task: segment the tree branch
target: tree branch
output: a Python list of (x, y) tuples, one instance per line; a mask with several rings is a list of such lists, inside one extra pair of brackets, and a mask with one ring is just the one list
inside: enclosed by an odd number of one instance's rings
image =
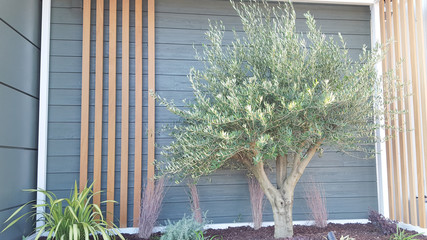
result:
[(287, 171), (288, 155), (283, 155), (285, 156), (278, 155), (276, 158), (276, 181), (277, 189), (281, 189), (287, 176)]
[[(294, 162), (294, 164), (291, 172), (288, 177), (285, 181), (285, 185), (289, 186), (293, 188), (294, 188), (297, 183), (302, 175), (305, 169), (313, 157), (320, 146), (324, 140), (324, 137), (315, 144), (310, 146), (305, 155), (303, 159), (301, 161), (301, 153), (296, 155), (295, 159), (299, 158), (298, 162)], [(302, 152), (302, 149), (301, 151), (298, 152)]]

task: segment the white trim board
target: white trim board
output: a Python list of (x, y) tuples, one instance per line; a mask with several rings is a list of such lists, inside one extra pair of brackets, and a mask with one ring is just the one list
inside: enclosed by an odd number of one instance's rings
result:
[[(48, 105), (49, 83), (49, 77), (50, 45), (50, 35), (51, 13), (51, 0), (43, 0), (42, 5), (41, 39), (40, 64), (40, 82), (39, 105), (39, 122), (38, 145), (38, 154), (37, 177), (37, 188), (46, 189), (47, 156), (48, 122)], [(45, 195), (38, 192), (37, 195), (37, 205), (43, 204), (46, 199)], [(37, 219), (40, 219), (40, 214), (45, 211), (44, 207), (39, 207), (37, 210)], [(40, 221), (37, 221), (36, 226), (38, 227), (44, 223)]]

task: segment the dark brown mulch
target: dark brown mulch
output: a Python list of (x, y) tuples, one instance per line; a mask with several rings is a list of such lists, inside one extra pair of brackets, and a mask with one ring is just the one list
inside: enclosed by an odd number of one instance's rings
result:
[[(325, 240), (328, 232), (333, 232), (338, 240), (342, 236), (349, 236), (357, 240), (390, 240), (390, 235), (384, 235), (377, 230), (372, 224), (368, 223), (369, 224), (330, 224), (325, 228), (320, 228), (313, 226), (306, 226), (294, 225), (294, 237), (287, 240)], [(264, 227), (258, 230), (255, 230), (250, 227), (234, 227), (232, 228), (215, 230), (211, 229), (206, 230), (205, 237), (218, 236), (222, 236), (222, 240), (277, 240), (273, 237), (274, 233), (274, 227)], [(136, 235), (124, 234), (125, 240), (142, 240)], [(151, 240), (156, 240), (160, 239), (160, 233), (154, 233), (150, 239)], [(427, 236), (420, 235), (414, 239), (427, 240)], [(409, 234), (416, 234), (416, 232), (406, 231)]]

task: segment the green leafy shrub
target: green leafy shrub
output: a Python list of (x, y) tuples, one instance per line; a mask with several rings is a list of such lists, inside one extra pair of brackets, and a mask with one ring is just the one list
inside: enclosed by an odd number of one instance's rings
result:
[[(36, 229), (37, 233), (35, 240), (39, 239), (43, 233), (47, 233), (47, 240), (55, 239), (66, 240), (89, 240), (90, 234), (94, 240), (99, 240), (98, 234), (102, 235), (104, 240), (108, 240), (115, 239), (115, 235), (119, 236), (121, 240), (125, 239), (119, 232), (114, 224), (112, 229), (108, 229), (108, 225), (104, 218), (99, 206), (90, 202), (95, 194), (100, 194), (92, 191), (93, 184), (79, 192), (76, 182), (74, 188), (69, 198), (64, 198), (58, 199), (54, 193), (41, 189), (30, 189), (24, 191), (33, 192), (38, 192), (44, 194), (48, 200), (41, 204), (33, 204), (31, 208), (35, 209), (41, 207), (46, 208), (45, 212), (42, 213), (42, 217), (36, 221), (42, 221), (45, 223)], [(23, 214), (19, 217), (14, 219), (23, 208), (33, 202), (28, 202), (15, 211), (4, 223), (10, 223), (1, 231), (3, 232), (12, 226), (22, 218), (30, 213)]]
[(177, 222), (173, 223), (169, 220), (167, 220), (166, 224), (166, 228), (164, 233), (160, 239), (161, 240), (192, 240), (197, 239), (198, 233), (203, 232), (203, 227), (204, 229), (205, 222), (200, 223), (196, 221), (193, 217), (184, 216), (182, 219)]

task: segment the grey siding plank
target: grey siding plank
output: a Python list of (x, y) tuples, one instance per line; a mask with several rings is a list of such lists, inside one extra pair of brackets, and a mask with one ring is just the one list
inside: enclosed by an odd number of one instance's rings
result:
[(0, 82), (9, 85), (35, 97), (38, 97), (38, 84), (39, 62), (39, 49), (27, 41), (0, 20), (0, 43), (0, 51), (3, 60), (0, 65)]
[(0, 121), (3, 125), (0, 129), (0, 146), (20, 147), (25, 148), (36, 149), (37, 147), (38, 112), (38, 100), (15, 90), (9, 87), (0, 84)]
[[(81, 14), (80, 3), (73, 1), (55, 0), (52, 9), (51, 79), (50, 83), (48, 171), (48, 189), (53, 190), (61, 196), (68, 196), (70, 188), (79, 175), (79, 148), (81, 76)], [(192, 99), (191, 89), (187, 76), (191, 67), (201, 68), (201, 64), (194, 60), (194, 47), (200, 50), (201, 44), (206, 43), (204, 33), (208, 27), (208, 19), (222, 19), (228, 29), (225, 33), (224, 44), (229, 44), (233, 38), (231, 30), (234, 26), (242, 36), (241, 27), (234, 11), (227, 0), (160, 0), (156, 0), (156, 86), (158, 93), (182, 106), (181, 99)], [(326, 148), (323, 158), (314, 158), (297, 187), (294, 217), (297, 220), (307, 219), (307, 209), (304, 202), (302, 185), (308, 181), (307, 176), (312, 175), (326, 186), (330, 219), (366, 218), (368, 209), (377, 209), (376, 190), (376, 175), (375, 160), (362, 160), (350, 157)], [(208, 217), (215, 222), (251, 221), (250, 214), (246, 174), (242, 171), (221, 170), (211, 175), (203, 178), (199, 182), (201, 202), (204, 211), (209, 210)], [(309, 10), (315, 15), (324, 32), (336, 39), (339, 31), (347, 41), (351, 59), (356, 59), (364, 43), (370, 48), (370, 11), (368, 7), (352, 6), (338, 6), (315, 4), (295, 4), (298, 20), (298, 31), (306, 31), (303, 13)], [(190, 214), (186, 187), (182, 185), (168, 184), (168, 190), (160, 221), (168, 218), (174, 220), (181, 218), (184, 213)], [(129, 199), (133, 197), (133, 164), (134, 92), (134, 40), (131, 36), (130, 102), (129, 175)], [(156, 129), (176, 122), (180, 120), (160, 105), (156, 110)], [(147, 161), (146, 135), (147, 107), (147, 86), (144, 80), (143, 121), (143, 162)], [(121, 64), (118, 64), (117, 74), (117, 112), (121, 112)], [(143, 34), (144, 72), (143, 79), (147, 79), (146, 64), (147, 30), (144, 24)], [(104, 94), (103, 125), (104, 137), (108, 131), (106, 122), (108, 110), (107, 106), (108, 94)], [(166, 132), (156, 134), (158, 146), (170, 143), (171, 139)], [(271, 209), (266, 203), (265, 220), (272, 221)], [(106, 180), (107, 163), (103, 160), (102, 171), (102, 179)], [(92, 133), (90, 133), (89, 158), (93, 159)], [(120, 171), (120, 156), (116, 155), (116, 176)], [(104, 86), (107, 91), (108, 68), (105, 68)], [(90, 114), (90, 129), (93, 129), (94, 115)], [(122, 134), (119, 124), (116, 129), (117, 139)], [(89, 176), (92, 177), (93, 163), (89, 162)], [(94, 89), (94, 75), (92, 71), (90, 87)], [(108, 66), (108, 56), (105, 51), (104, 66)], [(118, 36), (122, 35), (120, 19), (118, 25)], [(116, 142), (116, 152), (120, 152), (120, 142)], [(121, 42), (119, 37), (118, 54), (121, 54)], [(117, 124), (122, 121), (119, 113), (116, 118)], [(155, 159), (161, 159), (158, 148)], [(146, 167), (143, 163), (143, 177), (146, 175)], [(103, 149), (106, 150), (107, 142), (103, 139)], [(105, 161), (108, 153), (104, 151), (102, 156)], [(129, 215), (129, 224), (133, 217), (130, 210)], [(130, 35), (134, 36), (134, 29), (132, 25)], [(91, 98), (91, 112), (93, 112), (93, 98)], [(119, 188), (119, 181), (117, 177), (115, 187)], [(135, 13), (131, 12), (131, 24)], [(104, 30), (108, 37), (108, 25)], [(132, 202), (129, 200), (129, 209), (132, 209)], [(144, 7), (144, 20), (146, 17), (146, 7)], [(92, 63), (95, 54), (92, 48)], [(102, 181), (102, 187), (106, 186), (106, 182)], [(92, 37), (96, 34), (93, 28)], [(116, 190), (116, 201), (119, 196)], [(101, 199), (105, 199), (104, 192)], [(269, 175), (274, 182), (274, 177)]]
[(7, 183), (7, 187), (1, 187), (0, 210), (6, 206), (14, 206), (28, 202), (34, 199), (35, 195), (31, 193), (22, 191), (24, 189), (30, 189), (34, 187), (36, 181), (37, 157), (37, 150), (15, 149), (0, 147), (0, 156), (2, 156), (0, 160), (0, 183)]
[(26, 0), (0, 0), (0, 18), (37, 46), (40, 47), (40, 30), (41, 8), (41, 1), (35, 0), (30, 1)]

